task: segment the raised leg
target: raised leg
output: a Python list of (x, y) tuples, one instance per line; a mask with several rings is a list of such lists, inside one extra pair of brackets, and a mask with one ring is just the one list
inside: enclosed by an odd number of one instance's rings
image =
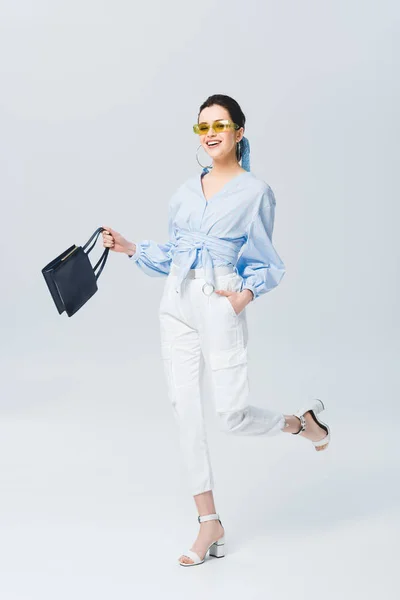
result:
[(206, 323), (203, 351), (210, 365), (215, 407), (219, 417), (222, 429), (228, 433), (243, 435), (277, 435), (285, 425), (285, 419), (282, 413), (251, 404), (248, 374), (248, 358), (247, 351), (248, 333), (246, 309), (236, 315), (228, 298), (214, 294), (210, 296), (208, 317)]

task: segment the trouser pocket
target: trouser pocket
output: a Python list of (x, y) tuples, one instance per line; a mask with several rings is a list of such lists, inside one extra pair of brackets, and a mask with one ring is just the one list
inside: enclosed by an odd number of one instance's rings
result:
[[(239, 291), (241, 287), (242, 281), (242, 277), (235, 272), (233, 272), (226, 275), (221, 276), (217, 278), (217, 282), (216, 289), (222, 289), (228, 291)], [(245, 308), (240, 311), (240, 313), (237, 313), (232, 304), (231, 300), (226, 296), (221, 296), (222, 300), (226, 307), (227, 311), (232, 317), (236, 318), (244, 312)]]
[(238, 346), (230, 349), (212, 350), (209, 355), (209, 361), (211, 372), (211, 376), (216, 412), (228, 412), (241, 409), (248, 405), (249, 399), (248, 360), (247, 347)]

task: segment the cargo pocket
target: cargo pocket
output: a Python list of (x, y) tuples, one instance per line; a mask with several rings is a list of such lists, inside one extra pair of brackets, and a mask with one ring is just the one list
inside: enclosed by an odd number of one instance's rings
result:
[(249, 389), (247, 359), (247, 347), (238, 347), (234, 349), (221, 350), (210, 353), (209, 358), (215, 403), (217, 412), (228, 412), (240, 410), (249, 404)]
[(227, 369), (242, 364), (247, 363), (248, 356), (247, 355), (247, 347), (239, 347), (231, 349), (220, 350), (210, 353), (209, 358), (210, 366), (212, 370)]

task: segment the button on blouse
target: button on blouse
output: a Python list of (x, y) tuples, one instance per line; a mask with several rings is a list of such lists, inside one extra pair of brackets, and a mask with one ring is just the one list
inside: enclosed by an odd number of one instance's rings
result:
[(170, 199), (168, 213), (168, 241), (160, 244), (152, 240), (143, 240), (136, 243), (136, 251), (129, 259), (149, 276), (165, 276), (169, 274), (171, 261), (179, 267), (176, 290), (181, 291), (181, 285), (189, 269), (204, 267), (206, 283), (214, 283), (213, 267), (231, 264), (242, 278), (241, 290), (246, 288), (252, 291), (255, 299), (273, 289), (278, 285), (286, 271), (285, 266), (272, 243), (276, 202), (274, 194), (270, 186), (251, 172), (244, 171), (232, 179), (207, 201), (202, 188), (201, 178), (203, 173), (190, 178), (179, 187)]

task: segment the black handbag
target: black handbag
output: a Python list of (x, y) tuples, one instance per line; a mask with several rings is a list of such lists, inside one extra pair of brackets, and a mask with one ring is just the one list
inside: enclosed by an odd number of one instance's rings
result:
[[(42, 273), (46, 282), (59, 314), (65, 311), (70, 318), (73, 315), (98, 291), (97, 280), (103, 270), (110, 248), (106, 248), (94, 268), (93, 268), (88, 256), (96, 243), (99, 235), (105, 228), (99, 227), (94, 233), (83, 247), (74, 245), (70, 247), (61, 254), (42, 269)], [(86, 252), (85, 250), (94, 238), (92, 246)], [(100, 266), (99, 270), (96, 274), (96, 270)]]

